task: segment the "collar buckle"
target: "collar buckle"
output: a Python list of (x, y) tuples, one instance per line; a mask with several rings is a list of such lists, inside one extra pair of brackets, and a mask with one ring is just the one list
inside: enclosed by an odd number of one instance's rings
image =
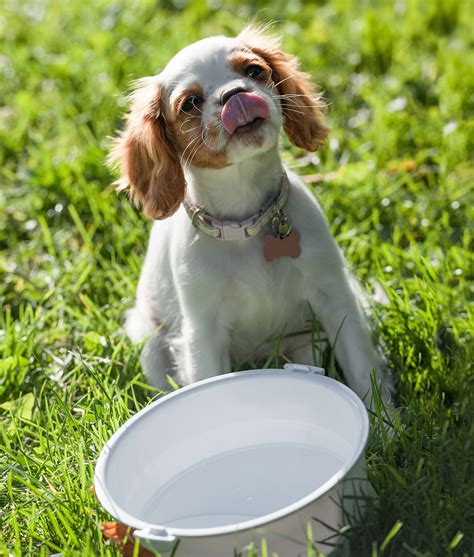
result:
[(246, 231), (246, 222), (242, 223), (231, 221), (215, 221), (211, 223), (220, 230), (220, 235), (219, 239), (226, 241), (240, 240), (244, 240), (248, 238)]

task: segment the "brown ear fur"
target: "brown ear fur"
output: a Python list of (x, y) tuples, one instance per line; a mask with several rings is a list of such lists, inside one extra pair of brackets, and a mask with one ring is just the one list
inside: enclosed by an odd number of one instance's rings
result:
[(326, 105), (315, 93), (309, 74), (299, 71), (299, 63), (297, 58), (282, 51), (279, 40), (266, 35), (261, 28), (247, 27), (237, 37), (246, 47), (266, 61), (272, 68), (272, 78), (276, 85), (280, 95), (288, 95), (288, 98), (280, 98), (284, 118), (283, 127), (291, 142), (295, 145), (309, 151), (315, 151), (322, 145), (330, 130), (321, 123)]
[(120, 168), (121, 176), (116, 183), (119, 190), (129, 189), (131, 198), (137, 206), (142, 206), (145, 215), (154, 219), (162, 219), (171, 215), (176, 211), (184, 197), (185, 189), (185, 181), (171, 130), (169, 130), (161, 110), (161, 92), (156, 76), (139, 80), (136, 90), (131, 95), (131, 106), (125, 130), (118, 135), (108, 160), (109, 163)]

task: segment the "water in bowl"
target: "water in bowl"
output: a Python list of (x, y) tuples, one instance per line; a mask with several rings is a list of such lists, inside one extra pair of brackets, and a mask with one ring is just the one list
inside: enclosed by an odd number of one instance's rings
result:
[(149, 523), (178, 528), (211, 528), (243, 522), (275, 512), (305, 497), (320, 487), (342, 468), (344, 461), (342, 457), (323, 448), (292, 443), (280, 443), (248, 447), (234, 450), (200, 461), (157, 489), (144, 507), (141, 518)]

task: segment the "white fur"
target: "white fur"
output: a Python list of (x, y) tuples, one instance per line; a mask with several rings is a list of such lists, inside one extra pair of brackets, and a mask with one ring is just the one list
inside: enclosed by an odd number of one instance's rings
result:
[[(295, 173), (289, 172), (290, 192), (285, 211), (301, 237), (301, 255), (296, 259), (284, 257), (268, 263), (263, 256), (263, 235), (245, 241), (220, 241), (206, 236), (194, 228), (182, 205), (173, 216), (153, 224), (148, 250), (139, 282), (135, 307), (128, 314), (126, 325), (129, 336), (136, 342), (145, 340), (141, 363), (150, 382), (160, 389), (167, 389), (166, 373), (177, 374), (178, 381), (185, 384), (230, 371), (240, 363), (268, 355), (269, 340), (308, 328), (312, 308), (332, 345), (337, 337), (335, 352), (350, 387), (368, 403), (370, 399), (370, 373), (375, 369), (387, 397), (390, 383), (382, 372), (383, 363), (371, 340), (371, 335), (343, 257), (329, 230), (320, 206)], [(187, 163), (185, 170), (188, 194), (194, 202), (216, 217), (240, 220), (256, 213), (278, 189), (282, 166), (278, 150), (278, 137), (282, 122), (280, 104), (272, 95), (273, 89), (233, 73), (226, 62), (228, 54), (236, 45), (236, 39), (214, 37), (187, 47), (172, 60), (158, 78), (172, 100), (192, 82), (199, 82), (207, 95), (202, 115), (204, 122), (211, 122), (222, 91), (239, 84), (262, 95), (270, 105), (270, 118), (260, 129), (262, 144), (229, 137), (223, 129), (215, 148), (226, 149), (232, 164), (222, 169), (199, 168)], [(301, 363), (313, 364), (313, 353), (309, 334), (284, 339), (281, 349), (288, 358)]]

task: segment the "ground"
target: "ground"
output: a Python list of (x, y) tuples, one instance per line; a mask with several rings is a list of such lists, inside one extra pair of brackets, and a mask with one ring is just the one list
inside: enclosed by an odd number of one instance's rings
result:
[[(372, 430), (367, 452), (369, 475), (378, 496), (371, 505), (367, 518), (346, 530), (348, 556), (469, 556), (474, 552), (472, 311), (468, 301), (472, 280), (471, 233), (467, 225), (473, 205), (474, 97), (473, 5), (469, 0), (329, 1), (228, 2), (195, 0), (62, 2), (5, 0), (0, 8), (2, 39), (0, 94), (0, 250), (0, 354), (0, 555), (117, 555), (116, 548), (104, 542), (98, 525), (108, 517), (89, 490), (98, 453), (113, 431), (158, 393), (148, 387), (138, 365), (139, 346), (133, 346), (123, 332), (123, 312), (131, 306), (150, 225), (123, 195), (116, 195), (104, 161), (113, 131), (122, 123), (126, 93), (133, 79), (158, 72), (178, 49), (204, 36), (236, 33), (249, 21), (274, 21), (273, 31), (282, 34), (285, 49), (300, 56), (304, 67), (317, 80), (329, 104), (328, 122), (332, 130), (325, 148), (309, 156), (283, 141), (284, 161), (307, 177), (308, 184), (325, 209), (330, 226), (356, 274), (368, 291), (386, 303), (373, 303), (373, 322), (396, 381), (398, 413), (387, 417), (380, 408), (371, 416)], [(338, 374), (333, 361), (329, 360), (329, 373)]]

